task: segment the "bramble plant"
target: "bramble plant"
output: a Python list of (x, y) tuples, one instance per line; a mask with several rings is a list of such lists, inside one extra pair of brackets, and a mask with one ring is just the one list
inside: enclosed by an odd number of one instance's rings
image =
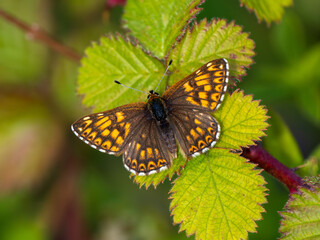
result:
[[(29, 38), (40, 41), (81, 65), (78, 69), (77, 92), (82, 98), (82, 104), (96, 112), (105, 111), (129, 103), (146, 101), (145, 94), (114, 84), (114, 80), (145, 92), (156, 87), (171, 59), (172, 65), (157, 91), (162, 95), (165, 90), (211, 60), (224, 58), (228, 61), (230, 78), (226, 95), (219, 109), (212, 113), (222, 129), (216, 145), (207, 152), (196, 157), (187, 159), (178, 147), (178, 155), (169, 169), (148, 176), (138, 176), (128, 172), (137, 195), (143, 195), (143, 191), (136, 192), (139, 188), (157, 192), (166, 181), (172, 185), (168, 195), (170, 203), (167, 213), (172, 215), (173, 225), (179, 225), (180, 238), (193, 235), (196, 240), (248, 239), (259, 230), (258, 225), (268, 212), (269, 197), (274, 197), (270, 175), (288, 188), (288, 201), (277, 215), (282, 220), (277, 230), (283, 239), (320, 239), (320, 145), (316, 146), (308, 158), (304, 158), (292, 133), (277, 111), (266, 105), (265, 99), (273, 92), (276, 101), (281, 101), (283, 95), (296, 104), (302, 113), (319, 129), (320, 123), (320, 74), (318, 67), (320, 63), (320, 47), (319, 43), (303, 54), (301, 49), (287, 46), (293, 43), (282, 42), (284, 57), (291, 63), (284, 67), (266, 66), (249, 88), (242, 88), (246, 83), (244, 76), (253, 74), (250, 68), (254, 62), (253, 57), (260, 52), (255, 49), (255, 37), (248, 33), (232, 19), (214, 18), (210, 20), (197, 18), (204, 0), (114, 0), (108, 2), (107, 7), (124, 6), (122, 25), (126, 33), (109, 33), (87, 47), (82, 58), (72, 50), (54, 40), (38, 27), (32, 27), (13, 17), (0, 9), (0, 17), (25, 31)], [(116, 212), (122, 211), (115, 202), (122, 201), (124, 205), (133, 204), (133, 210), (139, 201), (128, 199), (125, 190), (120, 193), (108, 185), (102, 176), (109, 174), (113, 176), (110, 186), (126, 176), (121, 174), (115, 181), (111, 170), (103, 167), (100, 174), (91, 174), (90, 168), (76, 188), (82, 162), (90, 162), (100, 170), (100, 165), (85, 154), (82, 161), (78, 160), (80, 150), (69, 142), (76, 142), (75, 138), (66, 138), (62, 132), (69, 131), (65, 125), (61, 131), (57, 118), (64, 116), (75, 110), (75, 104), (67, 103), (74, 88), (64, 83), (59, 85), (60, 76), (68, 63), (59, 60), (59, 70), (53, 77), (53, 84), (41, 83), (37, 88), (49, 94), (48, 103), (42, 104), (32, 97), (5, 97), (3, 102), (10, 102), (0, 112), (0, 125), (13, 140), (14, 149), (21, 149), (21, 153), (27, 160), (14, 169), (9, 164), (0, 164), (0, 191), (4, 192), (13, 188), (24, 188), (43, 181), (46, 171), (54, 166), (52, 159), (61, 158), (61, 172), (46, 184), (51, 186), (45, 209), (53, 238), (70, 239), (86, 239), (85, 221), (89, 226), (89, 232), (108, 221), (103, 218), (106, 210), (105, 199), (110, 201)], [(292, 0), (240, 0), (241, 5), (254, 12), (259, 23), (269, 26), (274, 22), (281, 22), (286, 8), (293, 4)], [(140, 222), (141, 235), (130, 237), (140, 239), (156, 239), (156, 233), (152, 237), (141, 229), (156, 227), (149, 222), (149, 215), (142, 220), (139, 211), (125, 209), (122, 213), (132, 222)], [(44, 63), (34, 57), (31, 63), (22, 59), (21, 69), (25, 68), (30, 79)], [(111, 232), (129, 231), (130, 227), (117, 228), (124, 220), (117, 218)], [(0, 58), (0, 71), (15, 65)], [(82, 212), (98, 221), (96, 225), (81, 218)], [(285, 40), (299, 39), (288, 22), (290, 35)], [(5, 149), (0, 151), (0, 157), (7, 160), (11, 155)], [(59, 109), (58, 114), (50, 114), (45, 105)], [(7, 210), (1, 204), (10, 200), (0, 198), (0, 213)], [(38, 171), (25, 171), (35, 165), (41, 165)], [(82, 200), (89, 206), (84, 212), (80, 205)], [(11, 79), (10, 71), (2, 71), (6, 79)], [(102, 234), (97, 239), (107, 239), (112, 235)], [(258, 89), (259, 94), (250, 93), (250, 87)], [(79, 200), (79, 189), (84, 192), (84, 199)], [(94, 158), (105, 157), (102, 153), (97, 152)], [(25, 56), (30, 51), (22, 44)], [(268, 84), (261, 87), (258, 82), (263, 80)], [(7, 240), (16, 235), (4, 234)], [(19, 79), (23, 75), (22, 71), (16, 71)], [(0, 137), (4, 146), (8, 140)], [(62, 212), (56, 211), (56, 206), (61, 206)], [(18, 196), (22, 202), (26, 201), (24, 197)], [(7, 42), (14, 43), (8, 36)], [(296, 18), (291, 16), (293, 22), (297, 22)], [(17, 50), (12, 56), (19, 56)], [(11, 176), (5, 173), (15, 171)], [(2, 40), (0, 33), (0, 53)], [(293, 59), (287, 52), (297, 57)], [(13, 209), (17, 205), (9, 203)], [(74, 116), (68, 118), (68, 124)], [(18, 212), (24, 212), (21, 206)], [(35, 223), (31, 228), (39, 227)], [(293, 28), (300, 28), (298, 23)], [(76, 234), (74, 228), (80, 229)]]
[[(164, 4), (160, 0), (128, 1), (123, 14), (124, 26), (129, 32), (125, 37), (118, 34), (110, 34), (100, 39), (99, 43), (87, 48), (86, 55), (82, 60), (78, 82), (79, 86), (78, 93), (84, 95), (83, 104), (94, 107), (94, 111), (100, 111), (135, 101), (144, 100), (145, 96), (137, 92), (130, 92), (131, 98), (125, 97), (129, 90), (110, 83), (116, 78), (126, 85), (146, 91), (155, 87), (155, 79), (160, 79), (170, 59), (174, 59), (167, 82), (170, 86), (212, 59), (226, 58), (230, 65), (230, 74), (234, 80), (232, 84), (237, 85), (235, 80), (246, 74), (246, 69), (253, 63), (254, 43), (247, 33), (242, 32), (242, 28), (233, 23), (228, 24), (226, 20), (214, 19), (210, 21), (204, 20), (197, 21), (193, 19), (200, 10), (201, 0), (187, 1), (174, 0)], [(223, 102), (221, 108), (212, 114), (222, 126), (221, 136), (216, 146), (207, 153), (187, 161), (181, 154), (173, 162), (173, 166), (167, 170), (148, 176), (134, 176), (134, 181), (142, 187), (156, 186), (167, 178), (171, 180), (175, 178), (170, 194), (170, 209), (175, 224), (180, 223), (180, 230), (185, 230), (188, 235), (195, 234), (196, 239), (246, 239), (249, 233), (256, 230), (256, 221), (262, 219), (261, 213), (265, 210), (261, 205), (267, 203), (265, 181), (254, 163), (270, 172), (289, 187), (291, 193), (297, 193), (300, 187), (304, 187), (305, 196), (315, 202), (319, 192), (316, 187), (308, 185), (293, 173), (286, 172), (285, 167), (278, 165), (277, 161), (259, 148), (252, 148), (265, 134), (268, 116), (266, 108), (242, 91), (233, 89)], [(254, 9), (258, 17), (268, 22), (280, 19), (283, 11), (281, 4), (270, 1), (263, 1), (272, 8), (266, 9), (252, 1), (242, 1), (250, 8)], [(289, 228), (282, 227), (281, 229), (285, 237), (292, 235), (294, 231), (305, 231), (301, 227)], [(320, 234), (320, 230), (309, 225), (306, 231), (308, 235), (298, 235), (311, 237)], [(290, 226), (290, 221), (286, 216), (282, 224)], [(307, 224), (304, 219), (299, 222), (300, 226)], [(164, 91), (166, 85), (162, 83), (160, 92)], [(289, 5), (291, 1), (284, 1), (283, 6)], [(268, 10), (275, 14), (270, 15)]]

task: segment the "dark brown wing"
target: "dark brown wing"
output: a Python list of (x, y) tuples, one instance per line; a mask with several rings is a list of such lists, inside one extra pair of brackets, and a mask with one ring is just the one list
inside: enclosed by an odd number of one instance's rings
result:
[(166, 101), (167, 107), (169, 112), (173, 111), (177, 108), (192, 109), (196, 109), (204, 111), (213, 111), (217, 109), (222, 101), (227, 88), (228, 81), (229, 75), (229, 67), (228, 63), (226, 59), (217, 59), (207, 63), (191, 74), (185, 78), (171, 86), (163, 95), (162, 98)]
[(83, 117), (72, 124), (71, 129), (80, 139), (94, 148), (102, 152), (110, 154), (120, 155), (135, 135), (135, 132), (139, 130), (144, 120), (150, 117), (150, 112), (148, 111), (146, 103), (135, 103), (122, 106), (103, 112), (93, 114)]
[(176, 137), (178, 141), (181, 148), (187, 157), (194, 157), (199, 155), (205, 152), (214, 146), (220, 135), (220, 127), (216, 120), (212, 117), (209, 113), (197, 110), (190, 110), (176, 109), (176, 111), (172, 112), (169, 117), (169, 120), (173, 128)]
[[(151, 118), (143, 123), (143, 128), (140, 128), (133, 139), (128, 145), (124, 152), (123, 157), (123, 162), (126, 168), (131, 172), (138, 175), (147, 175), (155, 173), (164, 170), (168, 168), (172, 165), (172, 159), (176, 157), (176, 147), (173, 153), (171, 153), (166, 141), (161, 133), (161, 131), (157, 122), (155, 119)], [(172, 135), (173, 138), (173, 132)]]
[(177, 157), (170, 152), (168, 147), (155, 120), (148, 109), (146, 103), (134, 103), (115, 108), (111, 110), (86, 116), (76, 121), (71, 127), (72, 131), (83, 141), (92, 147), (104, 153), (119, 155), (123, 153), (123, 162), (126, 169), (135, 174), (140, 175), (146, 175), (155, 173), (167, 169), (171, 164), (172, 157)]

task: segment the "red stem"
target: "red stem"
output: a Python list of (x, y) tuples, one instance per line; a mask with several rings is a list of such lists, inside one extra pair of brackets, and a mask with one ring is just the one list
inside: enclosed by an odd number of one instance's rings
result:
[(47, 34), (46, 32), (35, 25), (34, 26), (30, 26), (20, 20), (0, 9), (0, 17), (1, 17), (25, 32), (26, 32), (27, 36), (33, 39), (35, 39), (45, 44), (50, 47), (54, 50), (66, 56), (71, 59), (79, 62), (81, 58), (81, 56), (73, 50), (70, 48), (63, 45)]
[(302, 186), (306, 186), (302, 178), (298, 176), (295, 172), (286, 166), (281, 163), (260, 146), (256, 145), (249, 148), (243, 148), (242, 156), (248, 159), (252, 162), (258, 164), (258, 166), (262, 168), (267, 172), (286, 185), (289, 189), (290, 193), (294, 193), (297, 192), (298, 188)]

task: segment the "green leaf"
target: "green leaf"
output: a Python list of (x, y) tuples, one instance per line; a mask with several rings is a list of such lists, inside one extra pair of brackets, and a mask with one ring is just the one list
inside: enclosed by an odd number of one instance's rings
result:
[(288, 167), (293, 168), (303, 163), (304, 159), (297, 143), (289, 128), (288, 127), (280, 116), (274, 112), (271, 112), (270, 115), (271, 117), (269, 121), (270, 127), (267, 132), (267, 136), (264, 140), (264, 144), (269, 153)]
[(250, 145), (255, 145), (254, 141), (258, 141), (261, 137), (265, 135), (264, 131), (268, 125), (266, 121), (268, 117), (266, 114), (267, 110), (263, 106), (259, 106), (259, 101), (253, 101), (251, 95), (244, 96), (243, 92), (239, 91), (235, 91), (231, 96), (227, 95), (222, 106), (220, 108), (214, 115), (220, 124), (222, 131), (220, 138), (215, 147), (235, 149), (239, 149), (242, 147), (246, 147)]
[(197, 6), (203, 1), (199, 0), (173, 0), (169, 1), (155, 0), (129, 0), (124, 10), (123, 18), (125, 22), (124, 26), (130, 30), (133, 36), (137, 38), (141, 42), (143, 46), (158, 58), (163, 58), (169, 51), (176, 41), (179, 35), (181, 35), (185, 26), (200, 10)]
[(185, 230), (188, 236), (192, 234), (196, 234), (196, 239), (247, 239), (247, 232), (254, 232), (256, 227), (255, 220), (262, 219), (261, 214), (264, 210), (260, 205), (266, 202), (265, 193), (266, 188), (263, 186), (265, 182), (259, 170), (254, 170), (254, 165), (249, 163), (243, 158), (224, 149), (212, 149), (208, 154), (204, 154), (189, 161), (186, 167), (182, 172), (180, 177), (175, 180), (173, 188), (171, 190), (172, 195), (170, 197), (172, 200), (170, 206), (173, 218), (175, 224), (180, 223), (180, 231)]
[(251, 58), (254, 54), (254, 41), (248, 38), (249, 33), (242, 33), (242, 28), (233, 23), (227, 24), (225, 20), (214, 20), (209, 23), (205, 20), (204, 20), (199, 23), (195, 23), (191, 29), (188, 29), (185, 35), (181, 40), (181, 41), (170, 54), (169, 59), (173, 59), (173, 66), (175, 70), (170, 78), (170, 83), (173, 83), (183, 78), (204, 64), (213, 59), (224, 58), (228, 59), (230, 67), (230, 74), (234, 76), (239, 76), (245, 74), (245, 70), (244, 67), (247, 67), (254, 62)]
[(281, 223), (280, 231), (284, 234), (281, 239), (287, 240), (318, 239), (320, 238), (320, 188), (316, 186), (314, 190), (310, 190), (302, 188), (300, 194), (293, 194), (286, 205), (285, 211), (280, 214), (284, 217)]
[(280, 21), (283, 15), (284, 11), (284, 7), (287, 7), (292, 5), (292, 0), (241, 0), (241, 4), (244, 4), (249, 10), (253, 10), (255, 13), (259, 21), (264, 20), (269, 24), (273, 21)]
[[(252, 96), (244, 96), (242, 92), (235, 91), (230, 97), (227, 93), (226, 97), (219, 110), (213, 114), (218, 121), (221, 127), (221, 133), (220, 138), (215, 147), (238, 149), (242, 146), (253, 145), (255, 140), (259, 140), (260, 137), (265, 135), (262, 131), (269, 125), (265, 122), (267, 118), (266, 111), (263, 107), (258, 105), (259, 101), (252, 101)], [(169, 179), (171, 179), (175, 173), (179, 173), (180, 169), (183, 169), (186, 161), (183, 156), (179, 155), (178, 158), (173, 160), (173, 166), (167, 170), (159, 173), (148, 176), (135, 176), (134, 178), (136, 183), (138, 183), (141, 188), (144, 184), (147, 189), (152, 184), (156, 187), (159, 183), (164, 181), (168, 175)]]
[[(114, 83), (114, 80), (117, 80), (128, 86), (141, 90), (146, 91), (154, 88), (164, 72), (164, 66), (157, 60), (151, 57), (142, 50), (140, 46), (135, 46), (128, 41), (126, 41), (120, 36), (101, 37), (100, 45), (94, 43), (92, 47), (87, 48), (86, 55), (82, 60), (82, 65), (78, 79), (79, 88), (78, 92), (85, 95), (82, 103), (88, 106), (94, 106), (94, 111), (104, 111), (108, 108), (112, 108), (138, 100), (145, 101), (146, 96), (138, 92), (121, 86)], [(127, 97), (130, 93), (130, 98)]]

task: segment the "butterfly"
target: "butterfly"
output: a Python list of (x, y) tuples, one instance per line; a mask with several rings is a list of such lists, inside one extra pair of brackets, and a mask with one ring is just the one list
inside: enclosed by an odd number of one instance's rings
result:
[(173, 159), (177, 157), (177, 144), (187, 158), (195, 157), (207, 151), (215, 145), (220, 135), (221, 130), (218, 122), (210, 113), (216, 110), (223, 100), (227, 88), (229, 76), (229, 65), (226, 59), (221, 58), (208, 62), (190, 75), (177, 82), (166, 90), (162, 96), (151, 89), (148, 94), (148, 101), (128, 104), (103, 112), (96, 113), (83, 117), (72, 124), (71, 128), (75, 135), (92, 147), (104, 153), (119, 155), (123, 154), (123, 163), (126, 169), (132, 173), (139, 176), (153, 174), (169, 168), (172, 164)]

